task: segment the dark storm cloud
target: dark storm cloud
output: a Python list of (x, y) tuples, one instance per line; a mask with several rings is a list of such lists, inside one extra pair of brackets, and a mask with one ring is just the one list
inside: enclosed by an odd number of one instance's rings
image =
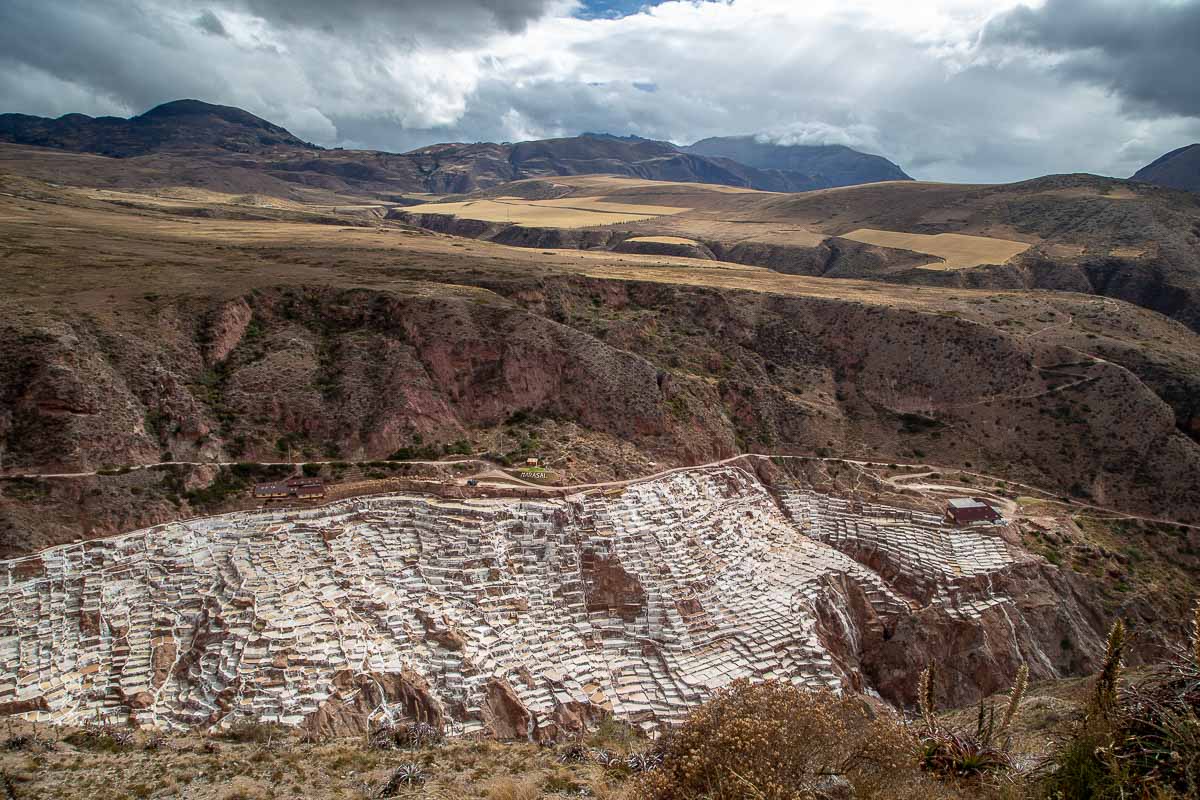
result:
[(985, 28), (982, 39), (983, 47), (1010, 46), (1029, 48), (1056, 57), (1052, 69), (1069, 79), (1101, 86), (1119, 95), (1133, 111), (1143, 113), (1162, 112), (1184, 116), (1200, 116), (1200, 2), (1189, 0), (1049, 0), (1040, 8), (1021, 7), (994, 18)]
[(209, 9), (205, 9), (194, 21), (195, 26), (206, 33), (224, 37), (229, 35), (219, 18)]
[(332, 3), (327, 0), (227, 0), (226, 4), (235, 7), (239, 6), (260, 17), (278, 25), (309, 28), (327, 31), (372, 29), (385, 34), (404, 35), (408, 33), (436, 31), (442, 34), (473, 31), (482, 26), (496, 26), (510, 32), (519, 30), (531, 20), (540, 16), (553, 4), (553, 0), (342, 0)]

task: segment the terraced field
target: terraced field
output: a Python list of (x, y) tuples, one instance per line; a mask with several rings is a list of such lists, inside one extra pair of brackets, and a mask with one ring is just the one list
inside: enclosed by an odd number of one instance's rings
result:
[(841, 235), (845, 239), (878, 246), (912, 251), (942, 258), (942, 263), (923, 265), (922, 269), (943, 270), (959, 270), (987, 264), (1003, 264), (1031, 247), (1029, 243), (994, 238), (956, 234), (939, 234), (933, 235), (869, 229), (863, 228)]
[(530, 200), (514, 197), (499, 197), (494, 199), (487, 199), (425, 204), (411, 208), (412, 213), (445, 215), (489, 222), (508, 222), (519, 226), (538, 227), (577, 228), (641, 221), (691, 210), (677, 207), (610, 202), (598, 197), (576, 197), (545, 200)]
[(629, 238), (627, 241), (632, 242), (663, 244), (692, 245), (698, 244), (695, 240), (682, 237), (670, 236), (638, 236)]

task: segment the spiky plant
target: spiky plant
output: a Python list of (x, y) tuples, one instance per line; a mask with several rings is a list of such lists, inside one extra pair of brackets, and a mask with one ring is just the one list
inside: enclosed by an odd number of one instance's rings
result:
[(978, 738), (965, 734), (942, 731), (923, 740), (920, 763), (924, 769), (940, 776), (966, 778), (1009, 769), (1013, 765), (1007, 753)]
[(1197, 600), (1193, 610), (1192, 629), (1190, 643), (1190, 653), (1193, 665), (1200, 670), (1200, 600)]
[(590, 760), (595, 764), (602, 767), (607, 767), (612, 765), (621, 759), (612, 752), (603, 748), (597, 748), (590, 751)]
[(1118, 619), (1113, 624), (1108, 634), (1105, 655), (1093, 689), (1090, 709), (1093, 713), (1108, 717), (1116, 710), (1118, 702), (1118, 685), (1123, 664), (1124, 651), (1127, 641), (1125, 626), (1122, 620)]
[(433, 726), (422, 722), (402, 726), (396, 730), (395, 739), (398, 746), (412, 748), (418, 748), (430, 746), (441, 743), (444, 738), (442, 732)]
[(995, 710), (993, 706), (986, 705), (981, 697), (978, 706), (977, 718), (973, 738), (982, 747), (986, 748), (991, 746), (996, 732), (995, 717)]
[(420, 786), (427, 782), (427, 777), (419, 764), (412, 762), (399, 765), (378, 793), (379, 798), (395, 797), (402, 789)]
[(575, 764), (587, 762), (589, 755), (587, 748), (579, 742), (574, 742), (567, 745), (561, 749), (558, 755), (558, 762), (565, 764)]
[(18, 734), (16, 735), (11, 735), (3, 741), (2, 749), (9, 751), (23, 751), (31, 748), (35, 741), (34, 737)]
[(660, 756), (653, 751), (631, 753), (624, 759), (624, 765), (631, 773), (638, 774), (649, 771), (660, 765), (662, 760)]
[(935, 715), (936, 707), (935, 687), (936, 675), (936, 668), (932, 663), (920, 674), (917, 691), (918, 699), (918, 705), (926, 730), (931, 733), (938, 728)]
[(1019, 669), (1013, 685), (1009, 694), (1009, 700), (996, 735), (1005, 737), (1003, 747), (1007, 750), (1011, 741), (1010, 729), (1016, 715), (1019, 705), (1028, 686), (1029, 669), (1027, 665), (1022, 665)]

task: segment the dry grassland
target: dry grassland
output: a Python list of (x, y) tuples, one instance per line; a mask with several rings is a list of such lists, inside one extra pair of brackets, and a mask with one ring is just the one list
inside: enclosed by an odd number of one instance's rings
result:
[(696, 245), (699, 243), (692, 239), (673, 236), (639, 236), (631, 238), (625, 241), (634, 242), (653, 243), (683, 245)]
[(543, 181), (550, 180), (556, 185), (580, 187), (592, 187), (615, 190), (648, 187), (658, 191), (672, 187), (684, 187), (701, 191), (725, 193), (776, 194), (749, 188), (687, 182), (658, 181), (609, 175), (587, 175), (585, 176), (557, 176), (551, 179), (539, 178), (530, 180)]
[(987, 264), (1002, 264), (1031, 247), (1028, 243), (1008, 240), (958, 234), (944, 234), (930, 235), (868, 229), (863, 228), (844, 234), (841, 238), (878, 246), (907, 250), (930, 255), (943, 259), (943, 263), (923, 265), (923, 269), (942, 270), (959, 270)]
[(604, 202), (601, 198), (586, 197), (535, 201), (512, 198), (425, 204), (409, 208), (412, 213), (448, 215), (489, 222), (510, 222), (520, 226), (535, 227), (577, 228), (639, 221), (687, 211), (683, 208)]

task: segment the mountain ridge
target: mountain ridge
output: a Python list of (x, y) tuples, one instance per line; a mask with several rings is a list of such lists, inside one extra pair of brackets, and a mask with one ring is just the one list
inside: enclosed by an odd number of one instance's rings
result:
[[(282, 127), (238, 108), (189, 99), (167, 102), (129, 119), (68, 114), (54, 119), (20, 114), (0, 114), (0, 141), (123, 158), (186, 153), (228, 162), (232, 154), (251, 157), (236, 160), (236, 167), (280, 171), (284, 180), (303, 182), (296, 172), (314, 172), (344, 180), (365, 191), (469, 192), (524, 178), (603, 173), (658, 180), (710, 183), (779, 192), (798, 192), (855, 182), (888, 179), (908, 179), (901, 169), (881, 158), (844, 148), (820, 156), (839, 163), (840, 173), (832, 180), (820, 171), (754, 167), (718, 153), (707, 155), (667, 142), (633, 136), (587, 133), (576, 136), (508, 143), (438, 143), (403, 153), (367, 150), (327, 149), (300, 139)], [(892, 170), (873, 171), (881, 160)]]
[(865, 153), (841, 144), (819, 145), (784, 145), (761, 140), (757, 135), (710, 137), (682, 148), (686, 152), (712, 157), (727, 158), (757, 169), (807, 175), (815, 188), (830, 188), (893, 180), (913, 180), (901, 168), (884, 157)]

